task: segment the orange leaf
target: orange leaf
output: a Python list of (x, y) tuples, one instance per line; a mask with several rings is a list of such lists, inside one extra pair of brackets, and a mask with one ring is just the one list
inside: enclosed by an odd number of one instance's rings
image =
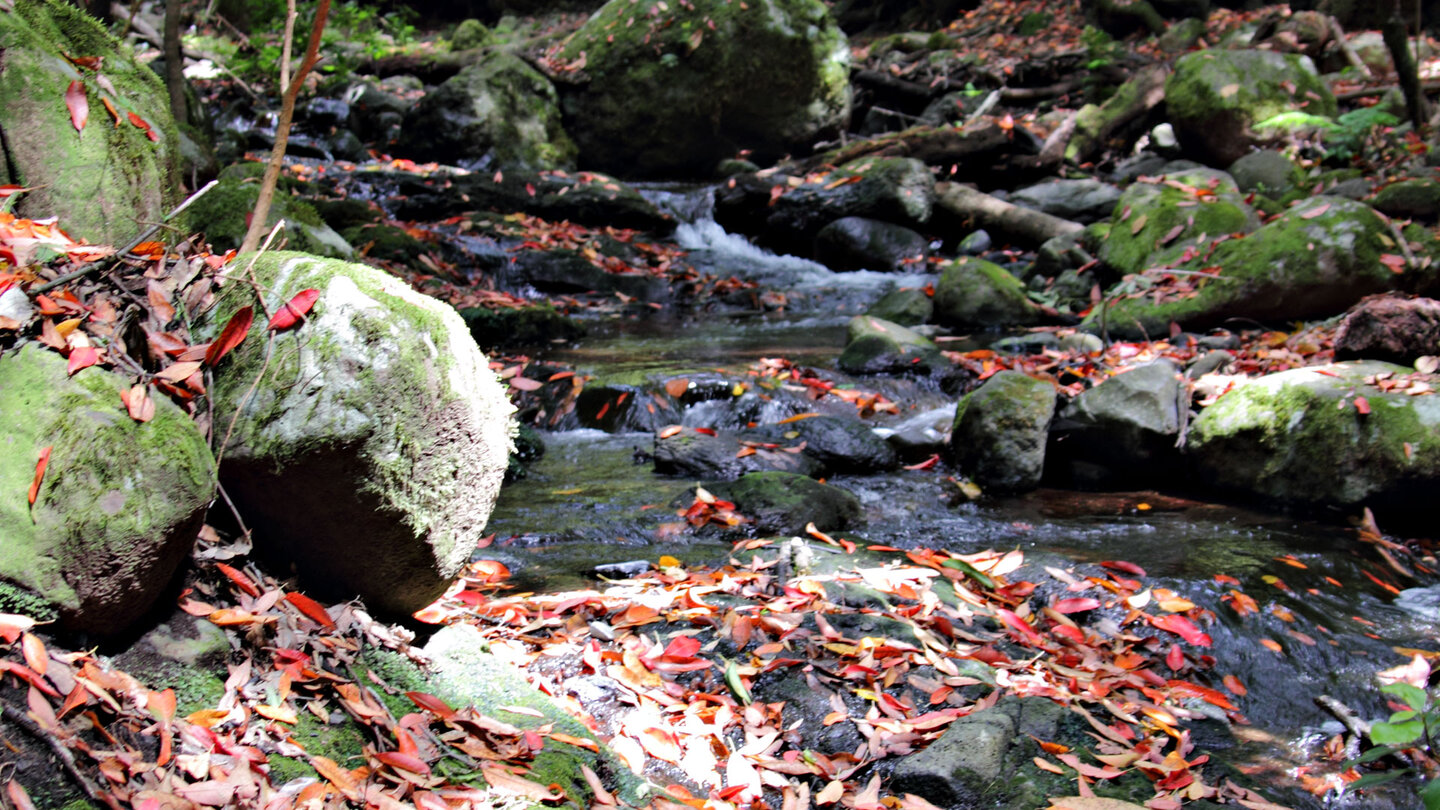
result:
[(283, 706), (273, 706), (265, 704), (258, 704), (252, 707), (256, 713), (268, 719), (292, 725), (298, 724), (299, 718), (295, 711)]
[(510, 387), (523, 391), (533, 391), (542, 387), (543, 383), (529, 378), (516, 376), (506, 380)]
[(216, 568), (244, 593), (252, 597), (258, 597), (261, 592), (258, 586), (244, 573), (227, 564), (216, 562)]
[(310, 758), (310, 763), (318, 773), (344, 794), (346, 798), (352, 801), (359, 801), (360, 797), (359, 785), (350, 772), (341, 767), (334, 761), (322, 756), (314, 756)]
[(121, 122), (121, 118), (113, 103), (107, 98), (102, 95), (101, 100), (105, 108), (111, 115), (113, 119), (115, 127), (119, 127)]
[(1330, 207), (1330, 203), (1326, 203), (1308, 210), (1298, 215), (1303, 219), (1312, 219), (1320, 216), (1327, 212)]
[(541, 802), (559, 802), (564, 800), (564, 795), (538, 783), (515, 775), (501, 767), (481, 763), (481, 772), (486, 782), (497, 791), (519, 795), (531, 800)]
[(690, 381), (686, 378), (678, 378), (670, 380), (665, 383), (666, 392), (673, 398), (677, 399), (684, 395), (689, 389)]
[(253, 309), (249, 306), (245, 306), (235, 312), (231, 317), (217, 339), (207, 349), (204, 360), (205, 365), (213, 367), (227, 354), (244, 341), (253, 322)]
[(334, 622), (323, 605), (315, 600), (303, 594), (296, 592), (290, 592), (285, 595), (285, 599), (306, 616), (328, 629), (336, 627)]
[(22, 637), (23, 656), (26, 664), (39, 675), (44, 676), (47, 670), (48, 658), (43, 642), (37, 637), (29, 633), (25, 633)]
[(88, 119), (89, 109), (85, 89), (83, 82), (77, 79), (71, 81), (64, 95), (64, 99), (73, 125), (77, 132), (82, 131)]
[(455, 716), (456, 711), (441, 699), (432, 695), (416, 691), (411, 691), (405, 693), (417, 706), (430, 712), (443, 720), (447, 720)]
[(78, 346), (71, 351), (67, 365), (67, 375), (73, 375), (80, 370), (95, 365), (100, 360), (98, 349), (91, 346)]
[(298, 293), (271, 317), (267, 328), (276, 331), (282, 331), (290, 328), (300, 321), (310, 310), (320, 295), (320, 290), (311, 288), (303, 290)]
[(131, 110), (130, 112), (127, 112), (127, 118), (132, 125), (143, 130), (147, 130), (151, 127), (143, 118)]
[(160, 720), (167, 723), (173, 719), (177, 704), (174, 689), (169, 688), (158, 692), (149, 692), (146, 707)]
[(394, 751), (383, 751), (375, 754), (376, 759), (393, 768), (421, 775), (429, 775), (431, 771), (430, 766), (425, 762), (417, 757)]
[(683, 431), (683, 427), (679, 425), (669, 425), (659, 431), (657, 435), (659, 439), (667, 439), (679, 434)]
[(1366, 415), (1370, 413), (1371, 408), (1367, 398), (1362, 396), (1357, 396), (1354, 401), (1355, 410), (1362, 415)]
[(32, 801), (25, 788), (13, 779), (6, 782), (6, 792), (10, 802), (16, 810), (36, 810), (35, 806)]
[[(52, 452), (53, 446), (47, 446), (40, 451), (36, 465), (33, 479), (28, 492), (28, 502), (32, 507), (37, 499), (41, 483)], [(7, 639), (13, 642), (13, 638)]]

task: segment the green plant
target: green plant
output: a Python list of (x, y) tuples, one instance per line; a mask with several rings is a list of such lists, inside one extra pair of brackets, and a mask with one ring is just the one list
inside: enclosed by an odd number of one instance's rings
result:
[(1393, 126), (1400, 123), (1395, 116), (1375, 107), (1357, 109), (1346, 113), (1333, 120), (1328, 118), (1296, 111), (1282, 113), (1257, 123), (1253, 127), (1256, 131), (1279, 130), (1290, 132), (1318, 131), (1324, 146), (1326, 156), (1345, 161), (1361, 153), (1365, 147), (1367, 141), (1377, 129)]
[[(1345, 763), (1346, 768), (1394, 756), (1403, 757), (1407, 762), (1428, 761), (1437, 735), (1440, 731), (1440, 706), (1435, 703), (1427, 691), (1409, 683), (1397, 682), (1381, 687), (1381, 692), (1400, 699), (1407, 708), (1393, 713), (1388, 721), (1374, 723), (1368, 733), (1374, 746), (1358, 757)], [(1376, 786), (1416, 772), (1417, 768), (1413, 766), (1366, 774), (1348, 786), (1352, 789)], [(1426, 810), (1440, 810), (1440, 778), (1430, 778), (1418, 793)]]
[(1090, 70), (1096, 70), (1119, 60), (1124, 56), (1124, 48), (1118, 43), (1106, 32), (1096, 27), (1087, 25), (1081, 32), (1080, 41), (1086, 50), (1087, 56), (1085, 67)]

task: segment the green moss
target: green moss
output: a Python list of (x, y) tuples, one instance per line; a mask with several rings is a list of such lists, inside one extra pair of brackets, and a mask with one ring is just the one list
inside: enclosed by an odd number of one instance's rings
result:
[[(1136, 273), (1148, 268), (1174, 262), (1202, 239), (1252, 231), (1260, 224), (1257, 215), (1244, 201), (1230, 176), (1216, 170), (1201, 169), (1167, 175), (1162, 183), (1134, 183), (1123, 193), (1110, 220), (1111, 227), (1100, 249), (1100, 259), (1120, 273)], [(1179, 183), (1185, 188), (1178, 188), (1170, 183)]]
[[(1294, 110), (1333, 118), (1338, 110), (1336, 100), (1326, 84), (1313, 72), (1304, 68), (1300, 56), (1266, 51), (1227, 51), (1206, 50), (1185, 55), (1176, 61), (1174, 72), (1166, 84), (1165, 98), (1168, 112), (1185, 121), (1203, 120), (1220, 110), (1233, 110), (1245, 116), (1249, 125)], [(1293, 87), (1281, 86), (1281, 80), (1292, 82)]]
[[(347, 716), (339, 723), (324, 723), (307, 711), (300, 711), (298, 722), (291, 733), (292, 741), (304, 748), (307, 756), (322, 756), (332, 760), (348, 770), (364, 762), (364, 748), (368, 740), (367, 731)], [(272, 784), (282, 786), (296, 779), (315, 779), (316, 772), (307, 759), (271, 754), (268, 759)]]
[(17, 614), (29, 616), (43, 622), (54, 621), (58, 615), (53, 605), (42, 597), (28, 590), (0, 580), (0, 612)]
[(1023, 325), (1036, 322), (1038, 314), (1026, 295), (1024, 284), (1003, 268), (990, 262), (972, 257), (962, 257), (945, 266), (935, 288), (933, 318), (938, 323), (958, 329), (968, 329)]
[(492, 33), (488, 27), (478, 20), (469, 17), (460, 23), (451, 37), (451, 49), (456, 50), (466, 50), (483, 46), (489, 43), (492, 38)]

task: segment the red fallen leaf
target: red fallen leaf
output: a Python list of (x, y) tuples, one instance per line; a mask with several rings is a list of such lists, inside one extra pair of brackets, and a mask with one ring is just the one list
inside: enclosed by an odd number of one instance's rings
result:
[(146, 137), (153, 142), (158, 143), (159, 141), (159, 137), (157, 133), (152, 129), (146, 129), (145, 132)]
[(714, 429), (701, 427), (692, 428), (695, 432), (703, 435), (712, 436), (712, 437), (718, 435)]
[(1166, 664), (1173, 672), (1179, 672), (1183, 667), (1185, 663), (1184, 654), (1182, 648), (1177, 644), (1172, 644), (1166, 656)]
[(147, 130), (150, 128), (150, 124), (132, 110), (127, 113), (127, 118), (132, 125), (143, 130)]
[(12, 805), (18, 810), (36, 810), (35, 806), (24, 786), (12, 779), (6, 783), (6, 793)]
[(422, 775), (429, 775), (431, 770), (428, 764), (417, 757), (395, 751), (383, 751), (375, 754), (375, 758), (392, 768)]
[(303, 290), (298, 293), (279, 310), (275, 314), (270, 320), (266, 328), (276, 331), (282, 331), (290, 328), (300, 321), (310, 310), (320, 295), (320, 290), (311, 288)]
[(1146, 576), (1145, 570), (1136, 564), (1125, 561), (1118, 561), (1108, 560), (1098, 563), (1103, 567), (1111, 570), (1120, 571), (1131, 574), (1135, 576)]
[(1100, 607), (1101, 603), (1097, 600), (1093, 598), (1070, 598), (1057, 601), (1052, 607), (1059, 613), (1065, 614), (1081, 612), (1096, 609)]
[(1227, 674), (1221, 679), (1226, 689), (1237, 696), (1243, 697), (1248, 694), (1248, 690), (1240, 680), (1234, 674)]
[(1178, 614), (1167, 614), (1162, 616), (1155, 616), (1150, 618), (1151, 624), (1160, 629), (1168, 631), (1180, 636), (1186, 641), (1196, 646), (1207, 647), (1211, 645), (1211, 637), (1197, 628), (1190, 620)]
[(88, 119), (89, 107), (83, 82), (77, 79), (71, 81), (64, 95), (64, 99), (73, 125), (77, 132), (82, 131)]
[(229, 565), (217, 562), (215, 567), (243, 592), (252, 597), (258, 597), (261, 592), (258, 586), (251, 580), (249, 576)]
[(32, 506), (34, 505), (38, 496), (40, 486), (54, 446), (47, 446), (40, 451), (36, 465), (34, 477), (28, 491), (28, 503)]
[(206, 352), (204, 360), (206, 365), (213, 367), (227, 354), (245, 340), (253, 321), (253, 307), (245, 306), (235, 312), (231, 317), (216, 340), (212, 342)]
[(1040, 646), (1044, 644), (1044, 638), (1039, 634), (1027, 623), (1011, 610), (1003, 608), (998, 608), (994, 611), (1004, 624), (1017, 632), (1033, 645)]
[(114, 123), (114, 127), (118, 128), (121, 123), (121, 118), (118, 111), (110, 100), (102, 95), (101, 99), (103, 105), (112, 117)]
[(285, 595), (286, 601), (290, 603), (306, 616), (320, 624), (327, 629), (335, 627), (335, 623), (323, 605), (315, 600), (303, 594), (296, 592), (290, 592)]
[(533, 391), (542, 387), (543, 383), (529, 378), (521, 377), (512, 377), (506, 380), (510, 387), (523, 391)]
[(443, 720), (452, 719), (456, 714), (455, 710), (441, 699), (433, 695), (416, 691), (411, 691), (404, 694), (418, 707), (430, 712)]
[(27, 632), (22, 637), (22, 653), (26, 664), (39, 675), (44, 676), (48, 668), (48, 654), (42, 641), (32, 634)]
[(1330, 207), (1329, 202), (1303, 212), (1299, 216), (1303, 219), (1312, 219), (1320, 216), (1327, 212)]
[(525, 188), (529, 197), (535, 197), (537, 192), (535, 187), (532, 183), (527, 183)]
[(1370, 405), (1367, 398), (1361, 396), (1357, 396), (1354, 401), (1355, 410), (1362, 415), (1368, 415), (1370, 412)]
[(1396, 274), (1404, 274), (1407, 263), (1403, 256), (1392, 254), (1382, 254), (1379, 258), (1380, 263)]
[(33, 628), (36, 622), (33, 618), (16, 614), (0, 614), (0, 639), (12, 645), (24, 633)]
[[(1186, 681), (1178, 680), (1171, 680), (1166, 682), (1166, 686), (1175, 694), (1199, 698), (1228, 711), (1234, 711), (1237, 707), (1219, 691)], [(1240, 691), (1235, 694), (1244, 694), (1243, 686)]]
[(678, 636), (670, 641), (663, 653), (664, 657), (676, 660), (692, 660), (700, 650), (702, 645), (700, 641), (690, 636)]
[(667, 439), (676, 435), (677, 435), (683, 431), (683, 427), (679, 425), (670, 425), (660, 430), (657, 435), (659, 439)]

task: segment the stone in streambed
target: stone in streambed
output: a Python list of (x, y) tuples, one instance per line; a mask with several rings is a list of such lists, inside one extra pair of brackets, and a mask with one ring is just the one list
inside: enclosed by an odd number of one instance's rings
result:
[(1011, 193), (1008, 198), (1009, 202), (1069, 220), (1088, 223), (1107, 218), (1111, 215), (1121, 195), (1120, 190), (1113, 185), (1094, 179), (1056, 179), (1019, 189)]
[(1040, 311), (1026, 296), (1023, 283), (1001, 267), (985, 260), (971, 257), (962, 257), (946, 264), (935, 286), (933, 319), (938, 324), (959, 330), (1031, 325), (1039, 319)]
[[(253, 273), (266, 294), (264, 311), (274, 312), (301, 289), (321, 290), (309, 318), (296, 328), (268, 335), (261, 315), (248, 338), (219, 365), (211, 392), (218, 426), (238, 418), (224, 450), (222, 483), (255, 534), (257, 551), (296, 567), (305, 583), (330, 597), (349, 598), (359, 593), (372, 608), (392, 615), (412, 613), (438, 596), (468, 560), (483, 532), (508, 463), (512, 407), (458, 314), (447, 305), (414, 292), (403, 281), (372, 268), (302, 254), (278, 252), (259, 255)], [(197, 339), (213, 339), (238, 308), (256, 303), (251, 285), (231, 280), (197, 329)], [(246, 268), (251, 257), (240, 257), (232, 266)]]
[(709, 482), (703, 486), (718, 498), (735, 503), (737, 512), (753, 521), (749, 526), (759, 536), (786, 535), (804, 535), (807, 525), (812, 523), (823, 532), (852, 528), (861, 521), (861, 507), (858, 499), (847, 490), (819, 482), (802, 475), (777, 471), (749, 472), (732, 482)]
[[(146, 423), (135, 422), (127, 413), (118, 395), (130, 389), (132, 380), (94, 366), (68, 376), (65, 358), (32, 345), (0, 357), (0, 492), (0, 612), (19, 612), (42, 618), (57, 617), (65, 628), (105, 635), (119, 633), (138, 619), (160, 596), (189, 552), (215, 491), (215, 463), (208, 446), (188, 414), (152, 390), (156, 415)], [(27, 499), (41, 451), (50, 447), (50, 456), (33, 505)]]
[(1440, 302), (1430, 298), (1410, 298), (1395, 293), (1365, 298), (1347, 312), (1335, 333), (1335, 356), (1337, 360), (1370, 359), (1411, 365), (1421, 356), (1440, 356)]
[(903, 326), (870, 316), (855, 316), (848, 324), (846, 345), (838, 360), (839, 369), (854, 374), (915, 374), (926, 375), (943, 371), (951, 365), (932, 341)]
[(990, 377), (982, 385), (959, 400), (949, 446), (949, 455), (962, 472), (987, 491), (1010, 493), (1029, 491), (1039, 485), (1044, 467), (1047, 435), (1056, 407), (1055, 384), (1011, 370), (1003, 370)]
[(871, 306), (865, 314), (872, 317), (909, 327), (926, 324), (932, 316), (934, 308), (932, 298), (923, 289), (907, 288), (893, 291), (884, 295)]
[[(775, 448), (748, 448), (740, 443), (740, 435), (732, 431), (710, 431), (684, 428), (679, 431), (662, 437), (667, 431), (657, 433), (654, 441), (653, 462), (656, 473), (682, 476), (698, 479), (734, 479), (750, 472), (774, 470), (799, 474), (815, 478), (826, 473), (823, 465), (800, 448), (798, 441)], [(747, 449), (754, 449), (753, 453), (741, 453)]]
[(784, 424), (762, 425), (744, 432), (742, 437), (768, 443), (792, 444), (803, 441), (805, 454), (815, 458), (831, 473), (871, 474), (895, 469), (899, 464), (899, 459), (893, 448), (867, 425), (852, 418), (820, 415)]
[(1164, 359), (1129, 369), (1080, 394), (1063, 409), (1052, 424), (1046, 460), (1048, 474), (1066, 478), (1070, 484), (1084, 486), (1142, 486), (1180, 461), (1176, 442), (1189, 404), (1177, 365)]
[(822, 228), (815, 238), (814, 258), (834, 271), (870, 270), (880, 272), (895, 272), (923, 262), (928, 253), (928, 240), (917, 232), (904, 226), (863, 217), (844, 217)]

